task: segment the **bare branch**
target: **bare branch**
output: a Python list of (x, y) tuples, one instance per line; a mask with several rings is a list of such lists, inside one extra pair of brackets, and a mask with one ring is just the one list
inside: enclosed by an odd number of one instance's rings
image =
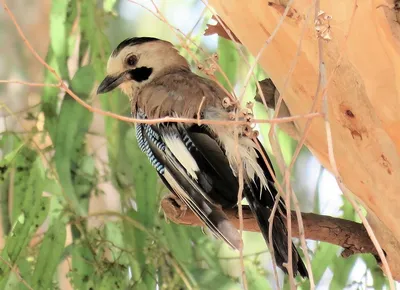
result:
[[(346, 258), (355, 254), (369, 253), (373, 255), (379, 260), (378, 253), (367, 232), (363, 225), (359, 223), (343, 219), (311, 213), (302, 213), (302, 217), (305, 237), (307, 239), (325, 242), (340, 246), (344, 249), (341, 255)], [(193, 212), (188, 209), (182, 209), (172, 197), (168, 196), (161, 201), (161, 205), (167, 217), (175, 223), (190, 226), (204, 226)], [(243, 230), (253, 232), (260, 232), (257, 222), (248, 206), (242, 205), (243, 215)], [(224, 210), (227, 215), (234, 226), (239, 228), (239, 218), (237, 209)], [(300, 235), (296, 214), (292, 210), (292, 237), (299, 237)]]

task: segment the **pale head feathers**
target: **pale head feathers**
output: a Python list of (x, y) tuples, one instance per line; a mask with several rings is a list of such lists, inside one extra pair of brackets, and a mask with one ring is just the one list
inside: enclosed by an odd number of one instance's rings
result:
[[(177, 50), (170, 42), (154, 38), (146, 37), (141, 38), (133, 38), (125, 40), (114, 50), (109, 59), (107, 65), (107, 75), (111, 76), (115, 76), (127, 71), (139, 68), (148, 68), (152, 69), (152, 72), (148, 79), (140, 82), (135, 82), (130, 79), (123, 83), (119, 86), (128, 96), (132, 96), (135, 90), (139, 87), (145, 84), (158, 75), (165, 69), (177, 67), (189, 67), (187, 60), (179, 54)], [(136, 64), (133, 66), (129, 65), (128, 59), (132, 56), (136, 56), (137, 60)]]

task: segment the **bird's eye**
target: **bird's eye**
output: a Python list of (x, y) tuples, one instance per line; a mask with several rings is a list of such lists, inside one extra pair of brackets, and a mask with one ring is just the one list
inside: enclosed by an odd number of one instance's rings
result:
[(137, 56), (136, 55), (132, 55), (128, 57), (126, 61), (126, 63), (130, 66), (135, 66), (138, 60)]

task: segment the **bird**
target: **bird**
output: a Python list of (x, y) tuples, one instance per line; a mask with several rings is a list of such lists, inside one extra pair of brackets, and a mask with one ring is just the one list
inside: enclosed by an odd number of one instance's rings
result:
[[(286, 213), (284, 201), (277, 194), (274, 182), (263, 157), (271, 164), (267, 153), (257, 138), (250, 138), (243, 128), (238, 125), (234, 126), (225, 121), (232, 119), (232, 112), (236, 109), (227, 101), (228, 93), (215, 81), (192, 72), (189, 63), (171, 42), (153, 37), (134, 37), (123, 40), (112, 52), (107, 63), (107, 75), (98, 87), (97, 94), (103, 94), (118, 88), (130, 98), (132, 117), (142, 120), (169, 117), (196, 119), (204, 122), (181, 123), (183, 122), (136, 123), (136, 137), (139, 147), (147, 157), (165, 185), (185, 206), (191, 210), (214, 235), (235, 249), (239, 249), (241, 244), (241, 236), (223, 210), (238, 207), (239, 178), (242, 171), (243, 183), (243, 195), (246, 199), (267, 244), (269, 243), (269, 219), (275, 202), (278, 197), (278, 206), (272, 225), (272, 245), (277, 266), (287, 273), (288, 251), (288, 232), (284, 222)], [(303, 277), (308, 277), (308, 272), (295, 246), (292, 243), (292, 268), (295, 275), (299, 274)], [(219, 122), (205, 122), (210, 119)]]

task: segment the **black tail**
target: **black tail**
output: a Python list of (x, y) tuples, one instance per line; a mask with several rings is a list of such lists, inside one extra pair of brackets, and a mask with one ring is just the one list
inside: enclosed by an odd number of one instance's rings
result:
[[(276, 191), (272, 177), (260, 153), (258, 152), (258, 156), (257, 160), (259, 164), (264, 171), (265, 176), (268, 181), (268, 188), (265, 188), (260, 185), (260, 180), (257, 178), (246, 187), (245, 194), (246, 198), (253, 213), (256, 217), (258, 224), (266, 242), (269, 244), (269, 219), (276, 199), (277, 191)], [(273, 248), (277, 265), (287, 274), (287, 268), (282, 265), (288, 262), (288, 235), (287, 228), (284, 222), (284, 218), (281, 214), (286, 214), (286, 209), (282, 200), (280, 200), (276, 211), (274, 217), (272, 233), (272, 246)], [(308, 277), (308, 272), (295, 246), (292, 243), (292, 267), (294, 275), (298, 273), (303, 277)], [(258, 141), (258, 143), (269, 163), (271, 163), (267, 154), (261, 144)]]
[[(274, 250), (274, 255), (276, 260), (277, 266), (287, 273), (287, 268), (283, 266), (283, 263), (287, 263), (288, 259), (288, 236), (287, 229), (278, 211), (276, 210), (273, 224), (272, 235), (272, 246)], [(272, 207), (267, 206), (263, 206), (255, 195), (253, 190), (249, 188), (246, 192), (246, 198), (252, 211), (255, 216), (264, 238), (269, 245), (269, 222), (268, 220), (271, 214)], [(292, 266), (294, 275), (296, 275), (298, 271), (302, 277), (308, 277), (308, 273), (304, 264), (294, 245), (292, 243)]]

